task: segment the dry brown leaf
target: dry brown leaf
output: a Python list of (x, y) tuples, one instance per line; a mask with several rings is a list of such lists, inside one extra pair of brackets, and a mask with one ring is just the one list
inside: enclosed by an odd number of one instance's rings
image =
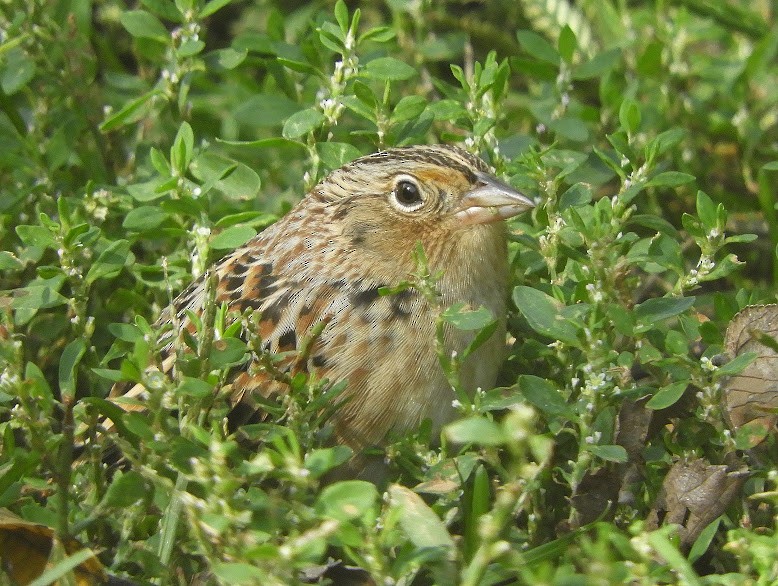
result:
[(747, 306), (733, 318), (727, 330), (725, 338), (725, 351), (733, 358), (746, 352), (754, 352), (758, 357), (739, 374), (729, 377), (724, 388), (725, 413), (732, 428), (737, 430), (747, 426), (755, 430), (751, 443), (751, 448), (765, 438), (764, 431), (774, 432), (778, 419), (778, 352), (773, 348), (761, 342), (759, 338), (765, 336), (778, 341), (778, 304)]
[(665, 478), (662, 488), (647, 519), (648, 529), (657, 529), (660, 525), (675, 524), (680, 525), (680, 539), (682, 548), (689, 549), (704, 528), (720, 516), (739, 492), (747, 476), (747, 470), (739, 468), (735, 469), (726, 465), (713, 465), (703, 459), (677, 461), (672, 467)]
[[(6, 573), (14, 584), (28, 584), (48, 569), (50, 555), (57, 539), (52, 529), (44, 525), (27, 521), (17, 516), (7, 509), (0, 508), (0, 569)], [(74, 572), (78, 586), (89, 586), (105, 583), (108, 578), (102, 566), (96, 558), (92, 557), (78, 566)], [(70, 540), (66, 543), (62, 544), (65, 552), (70, 555), (83, 548), (74, 540)]]

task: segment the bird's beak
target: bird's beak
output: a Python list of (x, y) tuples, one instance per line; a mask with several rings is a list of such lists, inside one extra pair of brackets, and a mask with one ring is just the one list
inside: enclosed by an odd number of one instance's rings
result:
[(478, 172), (476, 185), (464, 195), (454, 215), (460, 221), (461, 225), (484, 224), (510, 218), (536, 206), (529, 198), (506, 184), (487, 174)]

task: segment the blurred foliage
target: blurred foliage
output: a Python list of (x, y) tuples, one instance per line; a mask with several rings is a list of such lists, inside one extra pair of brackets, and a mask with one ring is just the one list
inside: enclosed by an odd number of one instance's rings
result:
[[(27, 522), (51, 526), (64, 544), (75, 538), (97, 551), (108, 572), (140, 581), (290, 584), (365, 572), (376, 584), (617, 583), (770, 584), (778, 581), (775, 433), (735, 429), (728, 421), (721, 390), (754, 356), (722, 358), (726, 326), (743, 306), (775, 301), (778, 167), (778, 39), (773, 2), (734, 0), (678, 0), (667, 2), (392, 0), (347, 3), (256, 0), (5, 0), (0, 6), (0, 502)], [(483, 156), (501, 175), (540, 203), (532, 215), (512, 222), (512, 310), (509, 320), (511, 352), (495, 388), (460, 402), (463, 417), (445, 430), (441, 448), (431, 448), (425, 429), (386, 448), (393, 472), (389, 489), (353, 480), (323, 486), (321, 478), (348, 455), (316, 434), (333, 389), (293, 380), (293, 405), (267, 405), (279, 424), (244, 430), (262, 446), (254, 451), (224, 430), (223, 376), (246, 352), (235, 317), (214, 306), (190, 344), (199, 349), (187, 375), (171, 380), (154, 373), (159, 332), (151, 325), (174, 296), (214, 261), (273, 222), (330, 170), (381, 147), (436, 142), (457, 143)], [(667, 471), (689, 460), (726, 468), (740, 489), (690, 542), (662, 518), (657, 495), (672, 493)], [(152, 417), (123, 412), (104, 399), (117, 380), (141, 381), (150, 388)], [(96, 438), (104, 415), (116, 422), (116, 444), (130, 466), (122, 471), (105, 468)], [(474, 320), (452, 309), (441, 316), (455, 325)], [(455, 381), (456, 362), (443, 363)], [(215, 329), (224, 343), (211, 347)]]

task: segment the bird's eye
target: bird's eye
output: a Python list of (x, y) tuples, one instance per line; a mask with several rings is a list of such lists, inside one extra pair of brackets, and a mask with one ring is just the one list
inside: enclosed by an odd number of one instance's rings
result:
[(413, 211), (419, 208), (423, 205), (423, 201), (419, 187), (415, 182), (408, 179), (402, 179), (396, 183), (393, 195), (395, 200), (399, 206), (405, 211)]

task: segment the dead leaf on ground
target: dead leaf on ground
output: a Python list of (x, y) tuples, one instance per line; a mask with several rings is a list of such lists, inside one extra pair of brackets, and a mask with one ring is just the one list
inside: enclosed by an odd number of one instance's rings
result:
[(727, 330), (725, 338), (725, 350), (732, 359), (747, 352), (754, 352), (757, 356), (742, 372), (727, 379), (724, 388), (725, 413), (732, 428), (738, 431), (742, 428), (753, 429), (753, 434), (749, 436), (750, 447), (754, 447), (763, 440), (768, 433), (775, 432), (778, 420), (778, 331), (778, 304), (747, 306), (733, 318)]
[(660, 525), (675, 524), (680, 526), (680, 545), (687, 551), (699, 536), (703, 529), (721, 515), (740, 491), (748, 473), (745, 468), (711, 464), (703, 459), (677, 461), (672, 467), (665, 478), (662, 488), (647, 519), (648, 529), (657, 529)]
[[(29, 584), (51, 566), (51, 554), (59, 544), (69, 557), (83, 549), (77, 541), (73, 540), (60, 544), (51, 528), (44, 525), (27, 521), (19, 517), (7, 509), (0, 508), (0, 567), (15, 584)], [(99, 561), (93, 555), (75, 568), (76, 583), (80, 586), (87, 586), (106, 583), (108, 577)]]

